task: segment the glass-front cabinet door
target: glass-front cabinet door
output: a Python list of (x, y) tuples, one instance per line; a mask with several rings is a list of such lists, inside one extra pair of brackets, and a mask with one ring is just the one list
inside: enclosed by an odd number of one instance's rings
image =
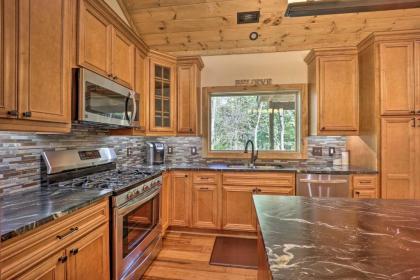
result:
[(150, 92), (150, 114), (149, 118), (150, 124), (150, 131), (159, 133), (160, 132), (167, 134), (174, 133), (176, 128), (175, 119), (176, 114), (175, 77), (176, 62), (154, 59), (152, 56), (151, 61), (151, 67), (150, 71), (151, 75)]

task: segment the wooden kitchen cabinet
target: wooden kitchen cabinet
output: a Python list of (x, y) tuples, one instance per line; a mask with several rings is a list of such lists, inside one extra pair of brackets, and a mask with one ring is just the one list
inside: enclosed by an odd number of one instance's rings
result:
[(222, 204), (222, 229), (227, 230), (252, 231), (256, 231), (256, 215), (253, 203), (252, 197), (255, 192), (255, 187), (251, 186), (231, 186), (223, 185)]
[(109, 255), (109, 231), (108, 224), (105, 224), (67, 247), (66, 254), (68, 256), (67, 263), (67, 279), (69, 280), (98, 279), (96, 280), (108, 279), (110, 278)]
[(109, 279), (109, 262), (110, 258), (109, 251), (109, 211), (108, 198), (58, 219), (35, 230), (1, 243), (0, 254), (1, 279), (99, 279)]
[(138, 125), (135, 129), (137, 133), (145, 133), (147, 128), (148, 100), (148, 85), (147, 81), (148, 77), (148, 73), (146, 69), (147, 65), (147, 59), (143, 53), (139, 49), (135, 49), (135, 64), (134, 69), (135, 73), (134, 84), (134, 91), (138, 94), (139, 98), (138, 107)]
[(415, 41), (415, 50), (414, 59), (415, 65), (414, 63), (415, 75), (415, 106), (416, 114), (420, 116), (420, 39), (419, 39)]
[(180, 135), (201, 135), (201, 71), (204, 66), (201, 57), (181, 57), (177, 59), (177, 115), (177, 133)]
[(352, 178), (352, 189), (353, 197), (356, 198), (371, 198), (369, 199), (379, 198), (379, 193), (378, 189), (377, 176), (375, 175), (353, 175)]
[(66, 280), (66, 262), (60, 261), (66, 254), (65, 249), (57, 252), (48, 258), (38, 265), (33, 267), (28, 271), (19, 276), (19, 279), (24, 280), (31, 280), (35, 279), (40, 280), (52, 280), (50, 279), (59, 280)]
[(0, 80), (0, 118), (17, 118), (17, 102), (16, 71), (16, 57), (17, 51), (16, 30), (17, 26), (16, 21), (17, 1), (13, 0), (5, 0), (0, 2)]
[(407, 199), (414, 198), (416, 179), (419, 176), (415, 165), (416, 153), (418, 149), (415, 145), (415, 136), (416, 132), (420, 127), (415, 127), (415, 117), (387, 117), (382, 119), (381, 147), (382, 161), (381, 179), (382, 189), (382, 197), (386, 199)]
[(305, 60), (308, 65), (309, 97), (310, 103), (310, 131), (311, 135), (357, 135), (359, 127), (359, 93), (358, 89), (359, 85), (357, 48), (330, 48), (312, 50)]
[(414, 68), (414, 41), (397, 41), (395, 42), (384, 42), (380, 43), (379, 48), (380, 83), (381, 99), (381, 115), (406, 115), (414, 113), (415, 109), (414, 105), (415, 101)]
[(181, 226), (185, 227), (190, 226), (191, 206), (191, 172), (174, 171), (171, 175), (171, 192), (170, 215), (170, 226)]
[(78, 61), (79, 65), (91, 70), (103, 76), (110, 78), (118, 83), (131, 89), (134, 87), (134, 55), (135, 45), (118, 29), (110, 22), (104, 14), (95, 7), (87, 0), (82, 0), (80, 3), (79, 15), (80, 13), (78, 41)]
[(220, 215), (221, 193), (221, 173), (217, 172), (193, 172), (192, 177), (193, 186), (192, 189), (192, 221), (191, 225), (193, 228), (220, 229), (221, 219)]
[(176, 61), (175, 57), (154, 51), (149, 52), (150, 59), (149, 62), (150, 71), (149, 69), (150, 76), (149, 115), (149, 134), (166, 135), (176, 135), (176, 103), (177, 105), (176, 96)]

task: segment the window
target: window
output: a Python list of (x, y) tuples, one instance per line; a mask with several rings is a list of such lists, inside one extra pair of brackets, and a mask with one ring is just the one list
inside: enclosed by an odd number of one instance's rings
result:
[(216, 157), (222, 157), (230, 155), (230, 157), (241, 157), (246, 141), (250, 139), (254, 142), (256, 149), (260, 151), (260, 156), (265, 154), (267, 158), (301, 158), (305, 155), (302, 137), (305, 133), (306, 120), (302, 120), (303, 111), (307, 112), (304, 101), (306, 96), (305, 84), (293, 87), (274, 86), (274, 90), (261, 90), (256, 87), (252, 90), (235, 91), (236, 87), (228, 88), (220, 88), (221, 91), (217, 91), (218, 87), (210, 88), (211, 92), (205, 90), (206, 98), (204, 107), (208, 118), (207, 127), (204, 126), (206, 141), (204, 149), (207, 154)]

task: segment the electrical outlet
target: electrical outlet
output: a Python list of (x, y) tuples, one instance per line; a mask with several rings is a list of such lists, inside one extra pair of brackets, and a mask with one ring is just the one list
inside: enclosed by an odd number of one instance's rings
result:
[(132, 154), (132, 148), (129, 147), (126, 149), (127, 157), (130, 157)]
[(313, 155), (316, 156), (322, 156), (322, 147), (313, 147), (312, 152)]
[(168, 151), (167, 149), (168, 153), (169, 154), (173, 154), (173, 147), (172, 146), (168, 146)]
[(191, 155), (196, 155), (197, 153), (197, 149), (194, 145), (194, 147), (191, 147)]
[(335, 147), (329, 147), (328, 149), (329, 153), (329, 156), (335, 156), (333, 155), (337, 152), (336, 151)]

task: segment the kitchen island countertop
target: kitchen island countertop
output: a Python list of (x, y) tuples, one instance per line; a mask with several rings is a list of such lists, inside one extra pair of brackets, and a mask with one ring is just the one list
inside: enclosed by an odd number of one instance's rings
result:
[(396, 200), (313, 199), (302, 197), (292, 197), (261, 195), (254, 195), (254, 202), (256, 209), (266, 255), (261, 257), (268, 261), (268, 272), (274, 280), (288, 279), (420, 279), (420, 201)]

